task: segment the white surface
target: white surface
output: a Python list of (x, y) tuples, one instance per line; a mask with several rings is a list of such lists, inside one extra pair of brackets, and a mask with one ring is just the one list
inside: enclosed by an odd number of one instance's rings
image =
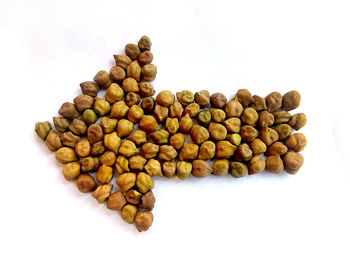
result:
[[(349, 132), (350, 44), (349, 29), (350, 21), (348, 1), (61, 1), (17, 1), (1, 0), (0, 5), (0, 69), (2, 74), (1, 89), (1, 170), (0, 262), (7, 262), (275, 262), (350, 262), (349, 165)], [(154, 223), (150, 231), (139, 234), (133, 225), (123, 223), (118, 213), (108, 210), (89, 196), (78, 192), (73, 183), (66, 182), (61, 175), (61, 167), (32, 130), (36, 121), (52, 120), (62, 102), (71, 100), (80, 92), (78, 83), (91, 79), (98, 70), (110, 68), (113, 64), (112, 54), (122, 52), (125, 44), (137, 41), (142, 34), (148, 34), (153, 42), (154, 63), (158, 66), (158, 76), (154, 84), (157, 91), (169, 89), (175, 92), (183, 89), (221, 91), (232, 96), (238, 88), (247, 88), (256, 94), (264, 96), (275, 90), (282, 93), (296, 88), (302, 95), (301, 107), (295, 111), (308, 114), (308, 125), (300, 131), (308, 136), (308, 146), (304, 152), (305, 164), (297, 175), (256, 175), (237, 180), (229, 176), (192, 179), (182, 182), (157, 177), (154, 192), (157, 198)]]

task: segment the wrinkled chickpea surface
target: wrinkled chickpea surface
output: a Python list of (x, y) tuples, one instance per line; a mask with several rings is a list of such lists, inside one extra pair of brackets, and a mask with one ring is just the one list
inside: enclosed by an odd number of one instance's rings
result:
[[(257, 95), (253, 95), (246, 89), (238, 90), (236, 96), (229, 101), (223, 93), (210, 93), (206, 89), (193, 93), (189, 90), (174, 92), (166, 90), (156, 94), (151, 82), (156, 78), (157, 68), (153, 63), (152, 42), (147, 36), (143, 36), (136, 44), (126, 44), (125, 55), (114, 55), (116, 64), (109, 71), (101, 70), (94, 76), (93, 81), (86, 81), (80, 84), (82, 94), (74, 98), (73, 102), (64, 102), (58, 112), (60, 117), (53, 117), (53, 126), (48, 121), (35, 123), (35, 132), (43, 140), (50, 151), (56, 152), (56, 160), (63, 164), (63, 178), (69, 181), (75, 181), (79, 191), (83, 193), (91, 193), (98, 203), (107, 203), (107, 208), (118, 211), (124, 221), (130, 224), (134, 223), (139, 232), (146, 231), (151, 227), (153, 220), (152, 210), (156, 201), (152, 190), (154, 186), (154, 177), (159, 176), (170, 178), (187, 179), (191, 174), (196, 178), (206, 177), (210, 174), (223, 176), (229, 173), (235, 178), (256, 174), (265, 170), (272, 173), (280, 173), (284, 171), (290, 174), (296, 174), (303, 164), (304, 158), (300, 153), (307, 144), (306, 137), (299, 132), (293, 134), (294, 130), (300, 130), (306, 123), (306, 114), (290, 112), (299, 106), (302, 96), (296, 91), (290, 91), (283, 95), (278, 92), (272, 92), (264, 98)], [(104, 99), (96, 96), (101, 89), (107, 89)]]

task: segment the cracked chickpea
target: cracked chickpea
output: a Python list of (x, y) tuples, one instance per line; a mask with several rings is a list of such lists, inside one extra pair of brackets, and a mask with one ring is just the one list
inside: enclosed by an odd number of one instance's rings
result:
[(101, 184), (103, 185), (99, 185), (96, 189), (92, 194), (92, 196), (99, 202), (97, 203), (102, 203), (106, 201), (110, 195), (113, 186), (110, 184)]

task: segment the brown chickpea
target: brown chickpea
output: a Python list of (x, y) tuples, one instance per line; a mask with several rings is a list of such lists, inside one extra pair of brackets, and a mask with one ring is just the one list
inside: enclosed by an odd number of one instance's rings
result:
[(239, 118), (233, 117), (228, 119), (224, 121), (223, 120), (223, 125), (224, 125), (228, 132), (234, 133), (238, 133), (240, 132), (241, 124), (241, 120)]
[(152, 84), (148, 82), (144, 82), (144, 81), (139, 83), (139, 90), (141, 94), (142, 97), (149, 97), (154, 95), (155, 93), (155, 92), (154, 88)]
[(201, 91), (195, 93), (195, 102), (202, 108), (208, 107), (210, 103), (210, 95), (209, 91), (205, 90), (201, 90)]
[(255, 155), (259, 155), (266, 152), (267, 148), (264, 142), (261, 140), (257, 138), (258, 139), (254, 139), (250, 144), (250, 147), (252, 150), (254, 154)]
[(241, 119), (242, 119), (242, 122), (248, 125), (255, 126), (259, 118), (259, 116), (257, 112), (253, 108), (247, 107), (249, 108), (244, 109)]
[(142, 130), (135, 130), (128, 138), (128, 140), (132, 141), (138, 146), (143, 144), (147, 142), (146, 132)]
[(218, 141), (216, 144), (216, 158), (222, 158), (227, 159), (233, 156), (237, 148), (236, 146), (227, 141)]
[(199, 105), (196, 103), (192, 103), (188, 105), (187, 105), (185, 109), (184, 110), (184, 114), (189, 114), (192, 118), (196, 116), (197, 116), (198, 113), (200, 109)]
[(90, 143), (93, 144), (97, 142), (102, 140), (104, 138), (104, 134), (101, 126), (97, 124), (93, 124), (89, 126), (87, 133), (87, 137)]
[(237, 98), (234, 98), (234, 99), (228, 102), (225, 107), (225, 111), (228, 118), (235, 117), (239, 118), (242, 114), (244, 109), (243, 108), (242, 104), (239, 102)]
[(130, 172), (129, 165), (129, 161), (124, 156), (120, 155), (117, 158), (115, 166), (117, 171), (119, 175), (129, 172)]
[(267, 104), (268, 110), (269, 112), (273, 112), (281, 108), (282, 106), (282, 95), (278, 92), (271, 92), (265, 99)]
[(110, 195), (107, 202), (107, 208), (111, 210), (121, 210), (126, 204), (127, 203), (125, 198), (122, 192), (118, 191)]
[(103, 143), (103, 141), (99, 141), (92, 145), (92, 147), (90, 153), (92, 156), (101, 155), (105, 150), (106, 149)]
[(127, 66), (133, 61), (126, 55), (113, 55), (115, 60), (116, 66), (122, 67), (123, 69), (127, 69)]
[(159, 154), (158, 158), (161, 160), (166, 161), (171, 161), (171, 160), (176, 158), (177, 154), (177, 152), (172, 146), (168, 145), (163, 145), (161, 146), (160, 147)]
[(270, 113), (267, 111), (263, 111), (259, 112), (259, 126), (262, 127), (269, 127), (273, 125), (274, 123), (274, 115)]
[(182, 105), (177, 100), (175, 103), (170, 106), (169, 111), (169, 116), (172, 118), (181, 118), (182, 114), (184, 110)]
[(253, 154), (253, 153), (248, 144), (244, 143), (244, 144), (239, 145), (236, 152), (235, 157), (236, 160), (239, 161), (248, 161), (252, 158)]
[(128, 190), (125, 194), (125, 197), (128, 203), (135, 204), (133, 205), (138, 205), (139, 203), (139, 201), (142, 195), (141, 193), (133, 189)]
[(293, 129), (298, 130), (305, 126), (306, 125), (307, 119), (306, 115), (303, 113), (299, 113), (292, 116), (288, 123)]
[(228, 134), (226, 138), (227, 140), (236, 146), (239, 146), (241, 144), (241, 140), (242, 140), (240, 135), (235, 133), (236, 134)]
[(290, 174), (294, 174), (297, 173), (303, 164), (304, 160), (303, 156), (300, 153), (296, 152), (288, 152), (283, 156), (282, 161), (283, 159), (284, 169), (285, 171)]
[(90, 156), (81, 159), (81, 169), (83, 172), (96, 171), (100, 164), (98, 158), (94, 158)]
[(151, 133), (150, 136), (155, 143), (158, 144), (164, 144), (168, 143), (169, 133), (169, 132), (163, 129), (160, 129), (156, 131)]
[(286, 123), (290, 120), (291, 116), (291, 114), (289, 112), (285, 111), (278, 111), (273, 113), (274, 119), (274, 124)]
[(258, 129), (257, 131), (253, 126), (247, 125), (245, 125), (241, 127), (240, 135), (242, 140), (247, 141), (245, 142), (250, 142), (254, 140), (254, 139), (258, 137), (259, 133)]
[(248, 174), (250, 175), (259, 173), (265, 170), (265, 160), (264, 160), (258, 156), (254, 156), (249, 162), (248, 165)]
[(197, 144), (200, 144), (209, 139), (209, 133), (207, 129), (202, 126), (198, 125), (194, 125), (191, 129), (190, 135), (192, 140)]
[(134, 123), (126, 119), (122, 119), (118, 121), (117, 128), (117, 133), (119, 137), (124, 137), (128, 136), (133, 132), (134, 128)]
[(113, 169), (110, 167), (103, 164), (98, 168), (98, 171), (96, 173), (96, 179), (102, 184), (108, 184), (111, 180), (113, 176)]
[(129, 162), (130, 168), (134, 171), (142, 171), (147, 161), (145, 158), (140, 155), (134, 155), (136, 156), (132, 156), (129, 160)]
[(139, 232), (146, 231), (150, 228), (153, 222), (153, 216), (152, 212), (148, 211), (140, 211), (142, 212), (138, 212), (136, 216), (134, 221), (136, 227)]
[(137, 206), (130, 204), (128, 204), (124, 206), (121, 211), (121, 216), (124, 221), (130, 224), (132, 224), (134, 222), (137, 212)]
[(126, 75), (124, 70), (123, 68), (118, 66), (115, 66), (111, 68), (109, 74), (111, 80), (115, 82), (120, 82), (124, 80)]
[(102, 154), (99, 158), (99, 162), (102, 164), (106, 165), (107, 166), (111, 166), (115, 164), (116, 160), (116, 158), (117, 158), (115, 153), (111, 151), (106, 151), (106, 152)]
[(174, 102), (175, 98), (174, 94), (170, 91), (168, 90), (164, 90), (166, 91), (161, 91), (156, 97), (156, 102), (161, 105), (165, 107), (167, 107), (171, 106)]
[(185, 114), (185, 116), (180, 119), (179, 128), (179, 130), (183, 133), (189, 133), (192, 127), (193, 123), (193, 121), (189, 115), (190, 114)]
[(130, 107), (134, 105), (138, 105), (140, 103), (141, 99), (141, 98), (140, 94), (132, 92), (131, 92), (127, 93), (127, 94), (125, 98), (125, 103), (126, 103), (128, 107)]
[(80, 139), (80, 137), (75, 135), (71, 132), (66, 132), (62, 134), (61, 135), (61, 140), (63, 145), (68, 146), (74, 148), (79, 141)]
[(290, 91), (283, 95), (282, 102), (283, 110), (288, 111), (290, 111), (296, 109), (300, 104), (301, 96), (299, 92), (294, 90), (292, 91)]
[(145, 158), (148, 159), (153, 158), (158, 154), (159, 150), (159, 146), (155, 144), (149, 142), (142, 145), (141, 149)]
[(206, 161), (202, 160), (194, 160), (192, 163), (192, 174), (194, 177), (201, 178), (207, 177), (213, 171), (209, 164)]
[(155, 65), (151, 64), (147, 64), (142, 67), (142, 75), (144, 80), (148, 81), (152, 81), (156, 78), (157, 72), (157, 67)]
[(199, 148), (200, 147), (196, 144), (190, 143), (185, 145), (184, 145), (179, 154), (179, 159), (180, 161), (185, 160), (192, 160), (197, 159)]
[(153, 97), (146, 97), (142, 99), (141, 103), (141, 107), (144, 111), (144, 113), (148, 114), (152, 114), (154, 110), (155, 106), (155, 101)]
[(157, 129), (159, 125), (156, 120), (154, 116), (150, 115), (144, 115), (144, 116), (139, 123), (139, 128), (140, 128), (146, 132), (152, 132), (156, 130)]
[(62, 145), (61, 136), (57, 133), (51, 130), (50, 131), (47, 136), (45, 142), (46, 145), (51, 152), (56, 151), (62, 147)]
[(207, 160), (211, 159), (215, 156), (216, 148), (215, 143), (211, 141), (206, 141), (200, 146), (199, 151), (198, 159), (203, 160)]
[(239, 178), (243, 177), (248, 174), (248, 170), (247, 166), (243, 163), (239, 162), (230, 162), (230, 172), (234, 178)]
[(191, 174), (192, 170), (192, 163), (184, 161), (178, 161), (177, 164), (176, 168), (177, 172), (176, 173), (176, 177), (177, 177), (182, 180), (187, 179), (190, 174)]
[(256, 110), (257, 111), (267, 110), (267, 107), (265, 98), (255, 95), (253, 97), (253, 102), (248, 106)]
[(118, 154), (120, 145), (121, 143), (121, 139), (117, 134), (116, 132), (111, 132), (113, 133), (107, 134), (104, 137), (104, 146), (108, 149)]
[(104, 132), (105, 133), (109, 133), (113, 132), (117, 125), (118, 121), (117, 119), (113, 119), (106, 116), (101, 119), (101, 123), (100, 124)]
[(144, 112), (142, 108), (136, 105), (134, 105), (129, 109), (127, 117), (128, 119), (128, 120), (134, 123), (136, 123), (140, 121), (144, 115)]
[(142, 195), (141, 200), (140, 208), (142, 209), (151, 210), (154, 208), (155, 200), (155, 198), (153, 193), (151, 190)]
[(285, 145), (290, 149), (296, 152), (300, 152), (301, 151), (305, 148), (307, 144), (307, 140), (305, 136), (303, 134), (299, 133), (295, 133), (288, 137), (289, 138), (285, 141)]
[(82, 174), (77, 178), (76, 185), (79, 191), (83, 193), (87, 193), (92, 191), (95, 190), (96, 186), (96, 184), (94, 178), (88, 174)]
[(76, 154), (80, 157), (86, 157), (90, 155), (91, 147), (89, 140), (86, 138), (84, 138), (76, 144), (75, 149)]
[(120, 174), (117, 178), (116, 183), (118, 185), (122, 192), (125, 192), (132, 188), (136, 183), (136, 174), (134, 173), (122, 173), (124, 174)]
[(219, 123), (223, 122), (226, 118), (226, 112), (221, 109), (212, 108), (209, 110), (211, 114), (211, 119), (215, 122)]
[(108, 73), (107, 71), (101, 70), (94, 76), (93, 80), (96, 82), (100, 89), (105, 89), (109, 87), (112, 83), (112, 82)]
[(169, 118), (169, 116), (166, 120), (165, 126), (168, 131), (170, 134), (174, 134), (178, 131), (179, 127), (179, 122), (177, 118)]
[(147, 163), (144, 167), (144, 168), (148, 174), (148, 175), (152, 177), (157, 176), (163, 176), (160, 162), (157, 160), (153, 159), (149, 159)]
[(224, 94), (220, 93), (215, 93), (210, 96), (210, 101), (211, 105), (215, 108), (219, 108), (219, 109), (223, 108), (226, 104), (227, 103), (227, 99)]
[(175, 93), (178, 100), (182, 105), (186, 106), (192, 103), (193, 103), (194, 100), (194, 96), (192, 92), (188, 90), (184, 90), (180, 92)]
[(141, 79), (141, 70), (142, 70), (140, 65), (139, 64), (137, 60), (135, 60), (129, 64), (127, 68), (127, 77), (131, 77), (135, 79), (138, 83)]
[(221, 124), (213, 122), (212, 121), (209, 125), (208, 129), (210, 134), (210, 136), (213, 140), (220, 141), (226, 139), (227, 133), (226, 127)]
[(246, 89), (239, 89), (236, 94), (235, 96), (242, 105), (242, 106), (247, 107), (250, 103), (254, 102), (253, 98), (250, 92)]
[(292, 132), (292, 128), (287, 124), (278, 124), (278, 125), (274, 127), (274, 130), (278, 133), (279, 139), (279, 140), (283, 140), (288, 137), (291, 133)]
[(176, 150), (180, 150), (183, 146), (185, 141), (185, 135), (181, 133), (177, 133), (177, 134), (172, 135), (170, 138), (169, 142), (171, 146), (173, 146)]
[(128, 140), (124, 140), (121, 144), (119, 148), (119, 154), (120, 154), (126, 157), (130, 157), (137, 154), (138, 152), (138, 150), (136, 146), (132, 141)]
[(272, 155), (274, 156), (269, 156), (266, 158), (265, 165), (265, 170), (272, 173), (281, 173), (284, 169), (283, 161), (282, 160), (279, 155)]
[(172, 161), (165, 161), (167, 162), (163, 162), (162, 166), (162, 170), (164, 177), (170, 178), (174, 176), (176, 173), (176, 162)]
[(271, 146), (270, 145), (278, 140), (278, 133), (273, 129), (266, 127), (265, 127), (260, 130), (260, 134), (259, 135), (260, 137), (264, 142), (267, 146)]
[(119, 101), (115, 103), (114, 103), (111, 110), (110, 114), (110, 118), (120, 119), (126, 116), (128, 112), (129, 108), (124, 101)]
[(139, 92), (139, 87), (137, 81), (133, 78), (127, 77), (129, 78), (124, 79), (123, 82), (122, 88), (126, 93), (131, 92)]
[(139, 55), (138, 60), (140, 65), (143, 66), (152, 62), (153, 58), (153, 54), (149, 51), (145, 51), (143, 52)]
[(224, 159), (220, 160), (215, 160), (212, 166), (213, 172), (211, 172), (215, 175), (223, 175), (228, 174), (229, 166), (229, 161)]
[(267, 155), (265, 156), (281, 155), (285, 155), (283, 154), (287, 153), (288, 149), (283, 143), (279, 142), (274, 142), (276, 143), (271, 144), (268, 148), (265, 154)]
[(64, 178), (68, 181), (72, 181), (76, 179), (80, 174), (80, 167), (81, 167), (79, 162), (72, 162), (65, 164), (63, 168), (63, 172)]

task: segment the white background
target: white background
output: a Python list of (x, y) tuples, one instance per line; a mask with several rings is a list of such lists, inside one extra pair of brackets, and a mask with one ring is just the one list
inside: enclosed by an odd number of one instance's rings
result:
[[(298, 0), (294, 1), (74, 1), (20, 1), (0, 0), (0, 15), (1, 129), (0, 252), (0, 262), (245, 262), (350, 262), (350, 216), (349, 209), (350, 193), (349, 157), (350, 19), (349, 1)], [(264, 96), (275, 90), (283, 93), (296, 88), (302, 95), (301, 107), (294, 112), (306, 112), (309, 124), (301, 130), (308, 137), (308, 147), (304, 150), (305, 164), (297, 175), (275, 175), (264, 173), (239, 179), (227, 176), (198, 179), (192, 178), (184, 182), (165, 178), (156, 178), (154, 192), (157, 198), (154, 223), (148, 232), (138, 233), (134, 226), (124, 223), (117, 212), (108, 210), (89, 195), (79, 193), (74, 184), (64, 180), (61, 174), (62, 168), (34, 132), (35, 121), (52, 120), (63, 101), (71, 101), (80, 92), (79, 83), (91, 79), (100, 68), (108, 70), (113, 64), (112, 54), (123, 52), (125, 43), (135, 42), (146, 33), (153, 41), (154, 62), (158, 67), (158, 76), (154, 84), (157, 91), (169, 89), (175, 92), (183, 89), (221, 91), (231, 97), (238, 88), (248, 88), (252, 93)]]

